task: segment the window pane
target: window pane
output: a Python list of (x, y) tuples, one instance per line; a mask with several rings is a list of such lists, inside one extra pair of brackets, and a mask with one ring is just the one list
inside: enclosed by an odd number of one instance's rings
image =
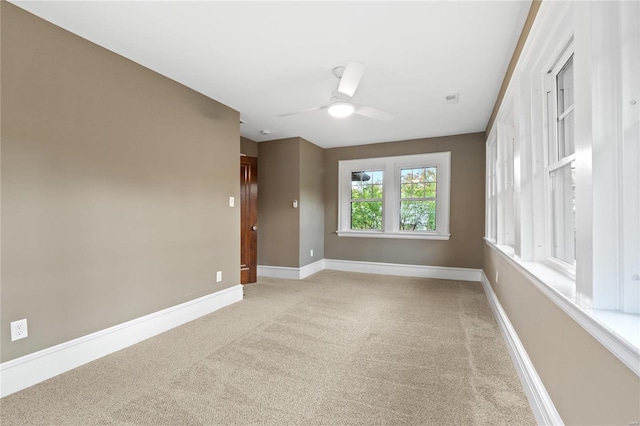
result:
[(382, 230), (382, 204), (381, 200), (376, 202), (351, 202), (351, 230)]
[(565, 65), (557, 75), (556, 82), (557, 80), (558, 100), (558, 115), (560, 116), (574, 104), (574, 94), (573, 71), (573, 57), (572, 55)]
[(557, 129), (556, 125), (557, 117), (554, 111), (554, 93), (550, 91), (546, 95), (546, 108), (548, 124), (548, 136), (547, 134), (548, 144), (547, 148), (548, 154), (548, 164), (553, 164), (559, 160), (557, 150), (557, 146), (556, 137)]
[(382, 199), (383, 171), (358, 171), (351, 173), (351, 200), (370, 199)]
[(429, 167), (431, 168), (426, 168), (426, 175), (425, 180), (428, 182), (436, 182), (437, 168), (435, 167)]
[(573, 55), (567, 62), (557, 75), (556, 80), (557, 85), (558, 143), (558, 152), (559, 158), (567, 157), (575, 152), (574, 141), (574, 119), (572, 109), (574, 105), (573, 59)]
[(422, 167), (424, 168), (401, 169), (401, 198), (420, 198), (435, 197), (436, 181), (436, 174), (437, 168), (433, 167)]
[(436, 186), (437, 168), (433, 167), (420, 167), (422, 168), (401, 169), (401, 192), (399, 229), (403, 231), (436, 231), (436, 201), (431, 198), (436, 198)]
[(351, 191), (352, 191), (351, 198), (354, 199), (358, 199), (362, 198), (362, 186), (360, 182), (352, 182), (352, 186)]
[(411, 183), (402, 183), (401, 186), (401, 198), (411, 198), (413, 195), (413, 187)]
[(362, 198), (366, 199), (370, 199), (374, 197), (374, 196), (371, 185), (363, 185), (363, 196)]
[(436, 183), (434, 182), (432, 183), (427, 183), (425, 186), (425, 197), (435, 197), (436, 195)]
[(430, 200), (428, 201), (400, 201), (400, 230), (411, 231), (436, 231), (436, 200)]
[(559, 154), (561, 158), (569, 156), (575, 152), (574, 121), (574, 115), (572, 111), (558, 122), (558, 137), (559, 143), (558, 147), (559, 151)]
[(552, 235), (551, 256), (575, 266), (575, 161), (550, 173), (551, 185), (551, 227)]

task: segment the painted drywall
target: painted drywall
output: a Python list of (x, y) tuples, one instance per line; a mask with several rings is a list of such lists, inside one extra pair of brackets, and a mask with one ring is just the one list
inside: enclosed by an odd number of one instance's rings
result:
[[(300, 226), (300, 240), (299, 267), (304, 266), (324, 258), (324, 156), (323, 149), (301, 138), (300, 143), (300, 187), (299, 204)], [(315, 255), (309, 254), (312, 249)]]
[[(325, 258), (332, 259), (450, 267), (480, 268), (482, 264), (482, 249), (484, 229), (484, 190), (485, 154), (484, 133), (471, 134), (338, 148), (325, 149)], [(388, 239), (338, 237), (336, 233), (338, 217), (338, 161), (343, 160), (436, 152), (451, 151), (450, 241)]]
[(240, 153), (250, 157), (258, 157), (258, 143), (245, 137), (240, 137)]
[[(258, 170), (258, 219), (259, 225), (258, 252), (258, 265), (298, 268), (324, 258), (324, 212), (323, 149), (302, 138), (296, 137), (259, 143)], [(297, 208), (293, 207), (293, 200), (297, 200)], [(315, 250), (313, 257), (309, 254), (311, 249)]]
[[(2, 118), (1, 138), (2, 244), (1, 299), (1, 362), (6, 361), (239, 284), (239, 209), (228, 207), (229, 196), (239, 197), (239, 113), (143, 67), (61, 29), (6, 2), (1, 2)], [(25, 339), (10, 343), (9, 322), (27, 317), (30, 335)], [(217, 270), (223, 271), (223, 283), (214, 282)]]
[(292, 202), (299, 199), (300, 183), (300, 138), (291, 138), (259, 143), (258, 168), (258, 265), (289, 267), (299, 267), (299, 235), (300, 223), (299, 210), (293, 207)]
[[(532, 284), (527, 277), (493, 248), (485, 244), (483, 251), (485, 256), (484, 269), (493, 289), (516, 331), (564, 422), (568, 425), (623, 425), (634, 424), (640, 420), (640, 378)], [(500, 272), (496, 283), (496, 271)]]

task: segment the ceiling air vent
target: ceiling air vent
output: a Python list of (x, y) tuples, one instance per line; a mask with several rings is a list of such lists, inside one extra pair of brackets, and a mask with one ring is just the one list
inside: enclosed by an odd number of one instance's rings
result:
[(458, 103), (459, 99), (459, 93), (455, 93), (447, 95), (446, 94), (444, 101), (445, 104), (453, 104)]

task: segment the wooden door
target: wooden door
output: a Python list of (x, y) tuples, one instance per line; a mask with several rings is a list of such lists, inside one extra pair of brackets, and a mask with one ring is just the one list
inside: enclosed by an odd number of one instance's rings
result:
[(257, 281), (257, 192), (257, 158), (242, 156), (240, 161), (241, 165), (240, 177), (241, 181), (240, 201), (241, 217), (241, 284), (253, 283)]

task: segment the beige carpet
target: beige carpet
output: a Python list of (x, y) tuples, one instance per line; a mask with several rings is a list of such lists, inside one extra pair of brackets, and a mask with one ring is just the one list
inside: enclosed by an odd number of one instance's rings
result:
[(8, 397), (0, 401), (0, 423), (4, 425), (107, 425), (111, 424), (148, 425), (212, 425), (216, 424), (331, 425), (453, 425), (536, 424), (480, 283), (324, 271), (299, 282), (261, 278), (258, 284), (246, 285), (244, 301)]

